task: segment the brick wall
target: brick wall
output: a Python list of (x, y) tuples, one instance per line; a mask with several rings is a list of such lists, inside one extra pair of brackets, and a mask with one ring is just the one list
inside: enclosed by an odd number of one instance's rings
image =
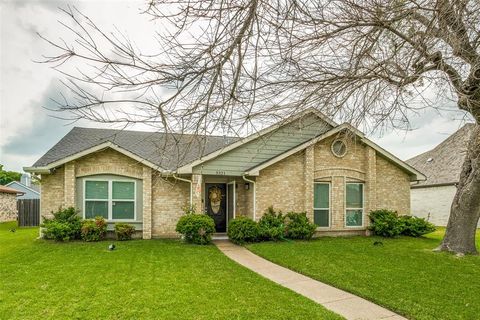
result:
[(182, 207), (189, 204), (190, 187), (189, 183), (177, 180), (164, 178), (154, 174), (152, 181), (152, 237), (161, 237), (178, 236), (175, 231), (176, 224), (178, 220), (184, 213)]
[[(371, 148), (358, 141), (347, 139), (348, 153), (343, 158), (334, 157), (330, 148), (333, 138), (329, 138), (284, 159), (262, 170), (256, 180), (256, 219), (258, 220), (266, 209), (273, 204), (275, 209), (285, 211), (306, 211), (310, 219), (313, 219), (313, 181), (325, 181), (331, 183), (331, 227), (323, 230), (353, 230), (344, 226), (344, 199), (345, 183), (349, 181), (360, 181), (365, 183), (365, 214), (373, 208), (389, 208), (408, 214), (410, 207), (410, 185), (408, 175), (394, 164), (380, 156)], [(154, 171), (138, 162), (112, 149), (107, 149), (76, 160), (56, 169), (51, 175), (42, 175), (41, 196), (41, 214), (45, 216), (62, 206), (75, 203), (75, 179), (79, 177), (98, 174), (115, 174), (143, 180), (143, 194), (143, 237), (176, 236), (175, 226), (182, 213), (182, 207), (189, 204), (190, 184), (182, 181), (160, 177)], [(253, 184), (248, 191), (241, 177), (237, 177), (237, 214), (253, 216)], [(201, 210), (203, 194), (201, 193), (193, 197), (195, 203)], [(202, 175), (193, 175), (194, 182), (200, 179), (203, 187)], [(367, 219), (365, 215), (364, 220), (366, 225)]]
[(143, 178), (143, 165), (137, 161), (126, 156), (112, 149), (107, 149), (102, 151), (93, 153), (81, 158), (76, 161), (76, 177), (98, 174), (110, 174), (119, 175), (141, 179)]
[(377, 201), (376, 206), (378, 209), (385, 208), (395, 210), (400, 214), (410, 214), (410, 181), (408, 175), (403, 170), (396, 166), (386, 159), (381, 156), (377, 156), (376, 167), (377, 176), (376, 201)]
[(51, 212), (57, 210), (64, 205), (64, 189), (64, 166), (56, 168), (52, 174), (46, 175), (46, 174), (41, 176), (41, 186), (40, 184), (41, 194), (40, 211), (41, 217), (52, 217)]
[(303, 211), (305, 204), (304, 182), (305, 152), (301, 151), (282, 160), (262, 170), (256, 180), (256, 217), (258, 221), (268, 207), (273, 205), (274, 209), (282, 210), (283, 212), (292, 211)]
[(0, 222), (2, 222), (16, 220), (18, 215), (17, 206), (16, 194), (6, 193), (0, 193)]
[[(368, 224), (367, 212), (379, 208), (388, 208), (403, 213), (409, 212), (410, 200), (409, 188), (410, 184), (409, 175), (404, 171), (391, 162), (378, 155), (375, 150), (352, 137), (344, 137), (347, 145), (347, 154), (340, 158), (335, 156), (331, 151), (331, 145), (336, 137), (332, 137), (321, 141), (303, 151), (290, 156), (262, 170), (257, 178), (257, 220), (265, 209), (272, 205), (277, 209), (284, 211), (306, 211), (309, 218), (313, 221), (313, 185), (314, 181), (330, 183), (331, 193), (330, 203), (331, 215), (331, 224), (329, 228), (321, 228), (322, 231), (349, 231), (364, 230)], [(364, 182), (364, 227), (345, 227), (345, 186), (347, 182)]]

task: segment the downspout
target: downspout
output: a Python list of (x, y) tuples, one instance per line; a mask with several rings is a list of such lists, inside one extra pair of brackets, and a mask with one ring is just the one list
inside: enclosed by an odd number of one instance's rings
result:
[(193, 196), (192, 191), (193, 185), (192, 180), (185, 179), (177, 176), (176, 175), (174, 172), (172, 175), (174, 179), (181, 181), (188, 182), (190, 185), (190, 207), (192, 207), (193, 203)]
[(242, 175), (243, 180), (247, 182), (252, 183), (253, 187), (253, 220), (256, 221), (256, 182), (252, 180), (246, 178), (245, 175)]

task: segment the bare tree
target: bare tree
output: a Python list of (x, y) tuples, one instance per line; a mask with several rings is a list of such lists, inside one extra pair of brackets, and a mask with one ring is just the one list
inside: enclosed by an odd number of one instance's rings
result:
[[(62, 108), (81, 118), (105, 122), (141, 122), (157, 126), (160, 130), (205, 133), (221, 130), (236, 133), (245, 126), (314, 106), (329, 116), (373, 129), (380, 125), (407, 127), (410, 111), (426, 106), (414, 102), (424, 96), (425, 89), (434, 91), (439, 99), (452, 99), (460, 109), (471, 115), (478, 125), (480, 118), (480, 3), (476, 0), (315, 0), (260, 0), (178, 1), (152, 0), (146, 7), (145, 14), (156, 21), (161, 28), (154, 40), (158, 46), (156, 53), (142, 54), (124, 34), (105, 32), (86, 16), (71, 7), (63, 11), (73, 23), (63, 24), (77, 37), (73, 43), (48, 40), (60, 53), (44, 59), (66, 74), (66, 84), (76, 95), (76, 100), (61, 102)], [(439, 249), (460, 253), (475, 253), (475, 230), (480, 213), (480, 128), (475, 126), (452, 207), (446, 235)], [(87, 61), (88, 67), (73, 71), (65, 71), (65, 66)], [(428, 107), (435, 107), (435, 100), (429, 100)]]

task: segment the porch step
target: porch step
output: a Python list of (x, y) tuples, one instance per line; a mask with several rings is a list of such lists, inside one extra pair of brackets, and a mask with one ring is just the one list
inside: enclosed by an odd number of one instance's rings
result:
[(228, 238), (227, 233), (216, 233), (212, 235), (212, 240), (228, 240)]

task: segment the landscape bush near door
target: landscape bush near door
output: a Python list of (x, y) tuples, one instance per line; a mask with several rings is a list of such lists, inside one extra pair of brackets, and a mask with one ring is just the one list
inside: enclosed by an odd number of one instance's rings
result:
[(284, 215), (280, 212), (276, 212), (273, 207), (269, 207), (258, 223), (247, 217), (239, 217), (231, 220), (228, 226), (228, 236), (231, 241), (238, 244), (242, 244), (250, 242), (263, 241), (271, 240), (276, 241), (286, 239), (301, 239), (306, 240), (311, 239), (316, 229), (316, 225), (310, 222), (307, 217), (305, 212), (290, 212)]
[(230, 221), (228, 225), (228, 229), (227, 234), (230, 240), (235, 243), (240, 244), (248, 243), (257, 241), (259, 237), (259, 228), (257, 223), (251, 219), (244, 216), (240, 216)]
[(281, 211), (277, 213), (271, 205), (260, 219), (258, 223), (260, 234), (260, 238), (263, 240), (271, 240), (276, 241), (285, 238), (285, 228), (284, 217)]
[(184, 240), (188, 242), (202, 245), (210, 243), (212, 234), (215, 232), (215, 224), (213, 219), (209, 216), (205, 214), (198, 214), (190, 213), (181, 217), (178, 222), (176, 226), (176, 231), (183, 235)]

